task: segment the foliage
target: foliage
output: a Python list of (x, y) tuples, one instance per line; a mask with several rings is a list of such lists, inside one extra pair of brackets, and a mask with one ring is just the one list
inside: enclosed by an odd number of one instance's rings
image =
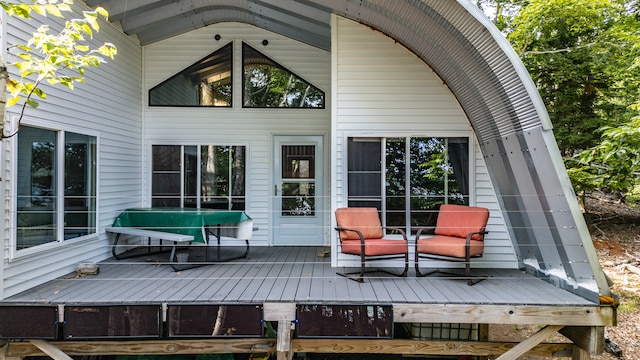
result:
[(518, 13), (528, 0), (472, 0), (475, 4), (489, 16), (492, 21), (500, 30), (508, 32), (512, 22), (514, 15)]
[[(83, 11), (83, 18), (67, 20), (63, 29), (57, 34), (50, 34), (50, 28), (47, 24), (39, 27), (27, 44), (18, 44), (13, 47), (19, 60), (11, 64), (19, 70), (21, 79), (7, 79), (7, 89), (12, 96), (6, 101), (6, 106), (12, 106), (24, 99), (20, 120), (27, 105), (34, 108), (38, 106), (38, 102), (32, 96), (42, 99), (46, 99), (46, 95), (40, 85), (45, 80), (52, 85), (61, 84), (73, 90), (75, 82), (83, 82), (85, 69), (91, 67), (98, 67), (101, 63), (105, 62), (104, 57), (114, 58), (118, 50), (112, 43), (105, 43), (100, 47), (93, 49), (89, 46), (85, 36), (92, 37), (94, 31), (99, 31), (100, 27), (98, 21), (100, 16), (107, 18), (108, 14), (104, 9), (98, 8), (93, 11)], [(30, 19), (33, 12), (41, 16), (51, 16), (63, 18), (63, 13), (71, 11), (72, 0), (37, 0), (32, 4), (17, 4), (0, 1), (0, 5), (9, 15)], [(14, 135), (5, 136), (2, 131), (2, 138), (10, 137)]]
[[(637, 201), (640, 188), (638, 180), (638, 152), (640, 148), (640, 138), (637, 106), (633, 106), (640, 98), (640, 67), (637, 60), (640, 56), (640, 14), (637, 1), (611, 0), (531, 0), (518, 3), (523, 7), (508, 23), (510, 27), (505, 27), (507, 36), (529, 71), (546, 105), (554, 127), (554, 132), (561, 151), (565, 157), (569, 175), (575, 188), (583, 194), (597, 188), (626, 194), (628, 199)], [(512, 3), (506, 0), (497, 0), (493, 3)], [(487, 0), (478, 0), (482, 3), (492, 3)]]
[(558, 144), (562, 153), (569, 156), (592, 146), (598, 142), (600, 135), (599, 129), (607, 124), (607, 119), (599, 113), (598, 104), (604, 103), (600, 97), (612, 83), (611, 75), (602, 67), (608, 62), (610, 56), (601, 50), (610, 47), (602, 44), (615, 22), (619, 20), (623, 8), (618, 4), (610, 0), (533, 0), (513, 19), (513, 30), (507, 37), (521, 57), (536, 84), (545, 103), (554, 126)]
[(604, 128), (602, 140), (598, 145), (582, 153), (580, 158), (584, 164), (605, 164), (607, 165), (598, 171), (593, 183), (598, 184), (607, 189), (625, 192), (626, 197), (633, 203), (640, 201), (640, 183), (637, 178), (640, 176), (640, 116), (637, 116), (629, 122), (617, 127), (608, 127)]

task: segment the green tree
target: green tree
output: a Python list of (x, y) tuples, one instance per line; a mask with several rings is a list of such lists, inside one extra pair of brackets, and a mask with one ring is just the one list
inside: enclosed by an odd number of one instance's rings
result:
[[(604, 129), (603, 140), (596, 146), (584, 152), (581, 158), (584, 163), (591, 164), (596, 171), (592, 171), (594, 183), (600, 184), (607, 189), (620, 191), (633, 203), (640, 201), (640, 183), (638, 179), (640, 175), (640, 115), (628, 122), (618, 127), (609, 127)], [(601, 167), (596, 164), (603, 164)]]
[(640, 14), (637, 1), (632, 1), (625, 5), (626, 10), (620, 20), (603, 36), (604, 40), (599, 42), (600, 52), (607, 52), (606, 59), (601, 59), (602, 67), (612, 81), (607, 89), (603, 91), (602, 102), (599, 106), (602, 118), (609, 119), (610, 125), (601, 128), (602, 136), (598, 144), (586, 150), (576, 158), (580, 161), (579, 165), (592, 181), (588, 186), (594, 186), (619, 193), (622, 200), (638, 203), (640, 196), (640, 82)]
[[(42, 82), (46, 81), (52, 85), (61, 84), (73, 90), (74, 82), (83, 82), (85, 69), (91, 67), (97, 67), (104, 61), (104, 57), (113, 58), (118, 50), (112, 43), (105, 43), (100, 47), (93, 49), (88, 45), (85, 36), (92, 37), (94, 31), (99, 31), (98, 17), (102, 16), (106, 19), (108, 15), (104, 9), (98, 8), (93, 11), (84, 11), (82, 19), (74, 19), (66, 21), (63, 29), (58, 34), (50, 34), (50, 26), (44, 25), (39, 27), (27, 44), (20, 44), (13, 47), (17, 61), (10, 64), (16, 66), (21, 75), (21, 79), (9, 79), (7, 69), (4, 65), (4, 61), (0, 58), (0, 88), (6, 88), (11, 95), (7, 101), (5, 91), (0, 91), (0, 133), (2, 139), (15, 135), (17, 131), (6, 136), (4, 132), (4, 108), (23, 102), (18, 123), (18, 128), (26, 107), (38, 107), (38, 102), (34, 98), (46, 99), (46, 94), (41, 87)], [(9, 15), (30, 19), (33, 11), (42, 16), (52, 16), (64, 18), (63, 13), (71, 11), (72, 0), (34, 0), (32, 4), (0, 2), (3, 9)]]
[(599, 141), (602, 127), (606, 125), (612, 125), (602, 113), (602, 106), (609, 103), (603, 97), (614, 82), (611, 73), (607, 72), (606, 65), (614, 55), (607, 51), (618, 44), (611, 44), (612, 36), (611, 31), (617, 21), (622, 18), (625, 10), (620, 2), (609, 0), (532, 0), (514, 17), (512, 30), (508, 35), (509, 40), (519, 54), (537, 86), (547, 107), (561, 152), (566, 156), (571, 156), (594, 145)]
[(640, 201), (638, 158), (640, 133), (639, 128), (640, 74), (640, 13), (637, 0), (530, 0), (523, 4), (522, 9), (509, 21), (508, 38), (521, 57), (536, 84), (545, 103), (554, 126), (556, 139), (565, 158), (570, 177), (576, 190), (584, 196), (585, 192), (598, 188), (608, 191), (614, 191), (633, 201)]
[(484, 11), (498, 28), (503, 31), (508, 32), (514, 17), (529, 0), (472, 0), (480, 9)]

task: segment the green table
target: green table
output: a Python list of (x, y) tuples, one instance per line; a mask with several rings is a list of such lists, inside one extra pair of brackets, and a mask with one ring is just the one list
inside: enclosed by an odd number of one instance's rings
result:
[[(193, 241), (205, 244), (204, 248), (205, 254), (205, 264), (211, 261), (215, 262), (231, 260), (248, 257), (249, 243), (253, 230), (253, 221), (244, 211), (234, 211), (207, 209), (160, 207), (151, 208), (132, 208), (124, 210), (114, 221), (113, 227), (140, 229), (193, 236)], [(222, 237), (244, 240), (245, 245), (244, 254), (222, 257), (221, 252), (221, 246), (220, 241)], [(174, 240), (170, 258), (171, 265), (176, 271), (189, 269), (203, 265), (177, 265), (178, 260), (173, 258), (178, 244)], [(210, 261), (208, 248), (209, 242), (209, 235), (215, 236), (217, 240), (217, 257)], [(118, 239), (120, 234), (118, 234), (114, 243), (114, 257), (118, 258), (115, 254)], [(131, 257), (149, 255), (144, 253), (129, 256)], [(151, 247), (151, 242), (149, 238), (149, 250)], [(162, 248), (162, 239), (159, 244)]]
[(237, 211), (206, 209), (163, 207), (154, 207), (150, 208), (132, 208), (124, 210), (114, 221), (113, 227), (133, 227), (194, 236), (195, 242), (208, 243), (206, 234), (210, 233), (214, 235), (219, 234), (244, 240), (249, 240), (252, 233), (253, 223), (250, 217), (243, 211)]

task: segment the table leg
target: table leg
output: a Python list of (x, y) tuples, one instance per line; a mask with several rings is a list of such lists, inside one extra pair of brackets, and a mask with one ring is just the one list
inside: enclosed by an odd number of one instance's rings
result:
[(115, 259), (117, 260), (121, 259), (117, 256), (116, 251), (117, 245), (121, 234), (117, 233), (115, 238), (112, 250), (112, 254)]

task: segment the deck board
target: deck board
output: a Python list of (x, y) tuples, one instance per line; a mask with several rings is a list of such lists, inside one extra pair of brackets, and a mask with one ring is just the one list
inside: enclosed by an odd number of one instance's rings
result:
[(452, 304), (488, 304), (594, 306), (592, 302), (518, 270), (498, 269), (481, 270), (492, 277), (473, 286), (467, 286), (465, 280), (434, 276), (416, 278), (412, 269), (406, 278), (379, 273), (366, 274), (364, 283), (358, 283), (336, 274), (336, 271), (349, 270), (332, 268), (328, 257), (317, 257), (323, 248), (305, 247), (288, 247), (268, 248), (254, 248), (248, 258), (202, 266), (197, 268), (176, 272), (167, 264), (151, 262), (147, 259), (118, 261), (112, 259), (99, 263), (100, 271), (97, 275), (89, 275), (81, 277), (67, 276), (53, 280), (24, 292), (4, 299), (2, 303), (73, 304), (92, 303), (188, 303), (194, 302), (247, 303), (282, 302), (291, 303), (347, 303), (384, 304), (393, 303)]

